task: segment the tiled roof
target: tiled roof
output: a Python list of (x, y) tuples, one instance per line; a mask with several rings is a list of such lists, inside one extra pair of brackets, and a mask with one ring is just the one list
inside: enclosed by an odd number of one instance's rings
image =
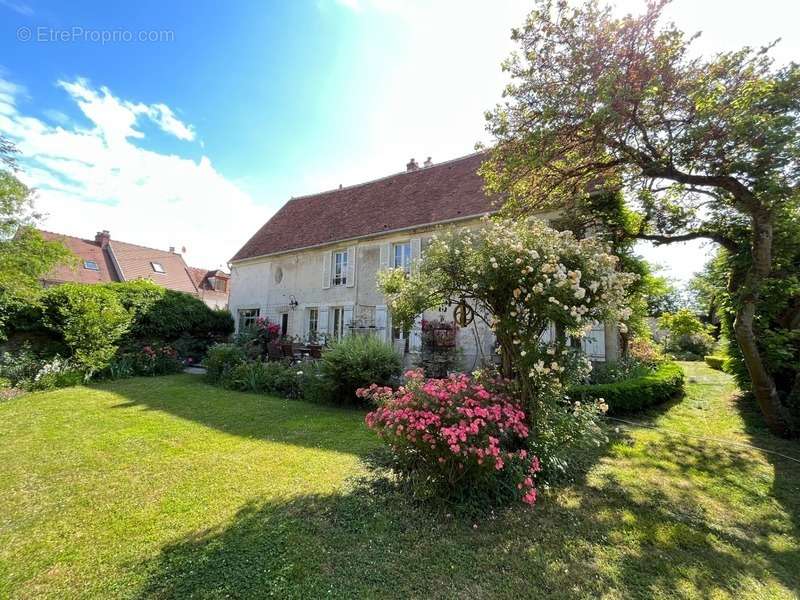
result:
[[(96, 240), (92, 240), (39, 230), (45, 239), (62, 241), (79, 259), (77, 267), (73, 268), (62, 266), (57, 267), (43, 278), (46, 281), (56, 283), (71, 281), (83, 283), (99, 283), (115, 281), (128, 281), (142, 278), (149, 279), (163, 287), (196, 295), (198, 291), (195, 285), (182, 256), (173, 252), (155, 249), (113, 240), (109, 240), (105, 251)], [(86, 260), (95, 262), (99, 266), (99, 271), (83, 268)], [(153, 270), (152, 262), (160, 264), (165, 271), (162, 275)], [(116, 259), (121, 272), (115, 267), (112, 259)]]
[[(158, 284), (169, 289), (195, 294), (197, 290), (186, 265), (181, 255), (177, 253), (145, 247), (115, 240), (110, 240), (109, 246), (122, 272), (122, 277), (126, 280), (149, 279)], [(158, 263), (163, 267), (164, 273), (158, 273), (153, 268), (152, 263)]]
[[(109, 257), (94, 240), (83, 239), (47, 231), (40, 230), (41, 235), (47, 240), (59, 240), (79, 258), (78, 263), (76, 267), (58, 266), (44, 278), (49, 282), (64, 282), (71, 281), (83, 283), (101, 283), (119, 280), (114, 267)], [(93, 261), (97, 264), (99, 271), (92, 270), (84, 268), (84, 261)]]
[(308, 247), (395, 230), (483, 214), (491, 210), (491, 202), (483, 190), (484, 180), (476, 173), (484, 158), (483, 152), (407, 172), (403, 172), (358, 185), (291, 199), (263, 226), (252, 237), (233, 257), (233, 261)]

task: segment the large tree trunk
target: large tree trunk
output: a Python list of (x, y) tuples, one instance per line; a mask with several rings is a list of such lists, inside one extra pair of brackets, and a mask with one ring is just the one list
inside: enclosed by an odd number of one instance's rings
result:
[(771, 270), (771, 258), (773, 227), (771, 215), (765, 212), (753, 215), (752, 263), (744, 275), (741, 288), (737, 289), (739, 281), (731, 277), (732, 292), (738, 294), (740, 298), (734, 321), (734, 332), (751, 380), (753, 392), (767, 424), (771, 431), (780, 436), (787, 437), (794, 433), (790, 417), (781, 402), (773, 379), (765, 366), (758, 347), (754, 330), (754, 322), (761, 286)]

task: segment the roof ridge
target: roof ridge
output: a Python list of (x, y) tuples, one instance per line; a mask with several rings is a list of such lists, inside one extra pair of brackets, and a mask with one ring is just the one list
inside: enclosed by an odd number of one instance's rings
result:
[(297, 196), (292, 196), (286, 204), (295, 200), (303, 199), (326, 194), (333, 192), (347, 190), (376, 183), (388, 179), (399, 176), (416, 174), (429, 171), (452, 163), (467, 159), (486, 152), (486, 150), (478, 150), (468, 154), (433, 164), (428, 167), (423, 167), (410, 171), (406, 170), (397, 172), (370, 180), (365, 181), (358, 183), (308, 194)]
[(96, 240), (62, 233), (49, 230), (38, 227), (31, 227), (41, 233), (45, 233), (53, 235), (65, 237), (74, 239), (85, 242), (94, 243), (96, 244)]
[[(119, 243), (144, 249), (164, 253), (171, 254), (182, 257), (182, 254), (143, 245), (112, 238), (108, 240), (111, 243)], [(85, 238), (44, 229), (37, 227), (33, 228), (43, 233), (48, 233), (54, 235), (66, 237), (78, 240), (95, 244), (97, 243), (95, 239)]]

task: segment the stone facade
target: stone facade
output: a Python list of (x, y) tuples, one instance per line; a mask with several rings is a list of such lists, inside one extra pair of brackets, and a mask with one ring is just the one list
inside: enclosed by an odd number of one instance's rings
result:
[[(237, 331), (255, 317), (266, 317), (272, 322), (280, 324), (285, 334), (303, 340), (315, 337), (328, 339), (354, 334), (371, 334), (394, 344), (398, 351), (405, 353), (407, 366), (415, 363), (421, 344), (421, 320), (452, 320), (452, 307), (443, 307), (426, 311), (408, 333), (394, 330), (385, 297), (377, 290), (377, 271), (402, 263), (406, 254), (413, 263), (424, 250), (434, 231), (434, 225), (415, 228), (266, 256), (235, 260), (231, 264), (231, 273), (229, 306), (236, 322)], [(456, 345), (460, 349), (462, 370), (472, 370), (483, 362), (494, 358), (494, 336), (485, 324), (476, 319), (473, 324), (458, 331)], [(584, 349), (593, 360), (600, 361), (617, 355), (615, 331), (601, 325), (584, 341)], [(479, 226), (479, 220), (472, 218), (459, 222), (459, 226)]]

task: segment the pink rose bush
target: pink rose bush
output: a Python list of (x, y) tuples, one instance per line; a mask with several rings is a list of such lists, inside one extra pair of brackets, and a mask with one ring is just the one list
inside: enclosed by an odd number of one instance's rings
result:
[(535, 474), (540, 470), (539, 459), (527, 450), (529, 431), (524, 412), (520, 405), (502, 391), (502, 387), (497, 381), (484, 384), (464, 374), (454, 375), (444, 379), (425, 379), (422, 369), (406, 372), (407, 383), (396, 390), (375, 385), (357, 390), (358, 397), (373, 401), (378, 407), (366, 416), (366, 422), (391, 448), (402, 474), (436, 487), (436, 492), (451, 496), (489, 494), (495, 499), (516, 498), (530, 505), (536, 502)]

